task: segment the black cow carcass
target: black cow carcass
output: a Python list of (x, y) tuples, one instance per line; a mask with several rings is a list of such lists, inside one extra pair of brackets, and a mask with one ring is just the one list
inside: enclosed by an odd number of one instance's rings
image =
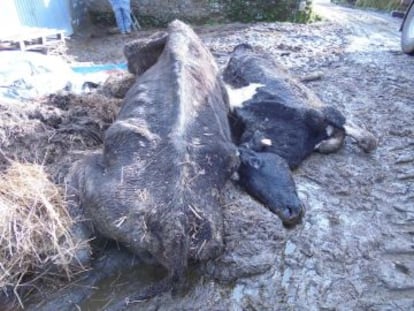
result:
[(325, 105), (306, 87), (289, 76), (285, 70), (276, 64), (271, 56), (263, 52), (257, 53), (246, 43), (235, 48), (223, 74), (224, 81), (228, 86), (232, 111), (230, 116), (233, 138), (241, 148), (240, 182), (250, 194), (266, 205), (269, 209), (278, 214), (286, 224), (298, 223), (303, 215), (303, 206), (298, 198), (293, 180), (289, 168), (294, 169), (315, 150), (325, 153), (337, 151), (342, 145), (346, 134), (354, 137), (364, 151), (368, 152), (376, 148), (376, 139), (368, 132), (348, 124), (344, 116), (336, 108)]
[(364, 151), (369, 152), (376, 148), (376, 139), (368, 132), (348, 124), (343, 114), (333, 107), (323, 104), (316, 95), (305, 86), (294, 79), (280, 66), (276, 64), (271, 56), (263, 52), (257, 53), (248, 44), (243, 44), (236, 47), (223, 74), (224, 80), (230, 87), (230, 94), (245, 89), (250, 89), (250, 97), (236, 98), (230, 95), (233, 111), (231, 116), (233, 132), (236, 141), (240, 144), (248, 144), (251, 149), (258, 151), (267, 151), (275, 153), (284, 158), (292, 169), (296, 168), (306, 157), (316, 150), (326, 153), (337, 151), (342, 145), (345, 135), (353, 136)]

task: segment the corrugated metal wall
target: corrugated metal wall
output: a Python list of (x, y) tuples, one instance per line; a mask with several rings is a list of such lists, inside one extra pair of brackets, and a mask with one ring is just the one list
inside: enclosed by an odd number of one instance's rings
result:
[(0, 27), (3, 32), (8, 29), (20, 26), (28, 26), (48, 28), (61, 29), (65, 30), (66, 34), (72, 34), (72, 29), (69, 2), (71, 0), (0, 0)]

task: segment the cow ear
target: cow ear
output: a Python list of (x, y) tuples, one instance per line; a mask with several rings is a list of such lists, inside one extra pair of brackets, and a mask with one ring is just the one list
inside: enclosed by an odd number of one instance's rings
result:
[(263, 162), (262, 160), (257, 157), (252, 157), (248, 160), (249, 166), (250, 166), (256, 169), (258, 169), (262, 166)]

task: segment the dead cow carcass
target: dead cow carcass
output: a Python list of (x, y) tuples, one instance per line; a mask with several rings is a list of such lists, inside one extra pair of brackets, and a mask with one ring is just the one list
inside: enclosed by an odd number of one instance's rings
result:
[(279, 66), (274, 62), (271, 56), (264, 53), (256, 53), (248, 44), (243, 44), (236, 47), (223, 74), (224, 80), (229, 86), (230, 101), (232, 108), (231, 122), (234, 138), (238, 144), (242, 146), (241, 155), (240, 180), (248, 192), (280, 216), (285, 223), (294, 223), (299, 221), (304, 210), (297, 195), (293, 180), (290, 176), (289, 168), (295, 168), (308, 156), (315, 150), (326, 153), (338, 150), (342, 145), (346, 134), (355, 138), (361, 148), (368, 152), (376, 148), (376, 139), (368, 132), (349, 125), (343, 115), (336, 108), (325, 105), (307, 88), (293, 79)]
[(148, 256), (164, 266), (168, 270), (170, 280), (177, 281), (184, 273), (188, 260), (206, 260), (218, 256), (222, 251), (223, 219), (220, 201), (220, 192), (226, 181), (238, 165), (237, 149), (232, 142), (227, 118), (229, 107), (218, 69), (212, 56), (192, 30), (182, 22), (174, 21), (169, 26), (164, 46), (157, 60), (148, 61), (145, 69), (128, 92), (116, 120), (105, 134), (103, 152), (92, 156), (74, 167), (71, 184), (77, 191), (78, 201), (98, 232), (125, 245), (131, 250), (142, 257)]

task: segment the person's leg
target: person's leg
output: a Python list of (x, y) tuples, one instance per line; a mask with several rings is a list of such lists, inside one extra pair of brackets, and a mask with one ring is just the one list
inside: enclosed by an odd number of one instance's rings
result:
[(123, 10), (120, 8), (113, 8), (113, 9), (115, 16), (116, 22), (120, 32), (125, 34), (126, 30), (124, 26)]
[(123, 22), (124, 28), (126, 32), (130, 32), (131, 30), (132, 23), (131, 18), (131, 12), (129, 8), (130, 7), (123, 7), (122, 10)]
[(130, 0), (121, 0), (121, 6), (123, 10), (124, 23), (125, 29), (128, 33), (129, 31), (130, 33), (132, 24), (131, 17), (131, 13)]

